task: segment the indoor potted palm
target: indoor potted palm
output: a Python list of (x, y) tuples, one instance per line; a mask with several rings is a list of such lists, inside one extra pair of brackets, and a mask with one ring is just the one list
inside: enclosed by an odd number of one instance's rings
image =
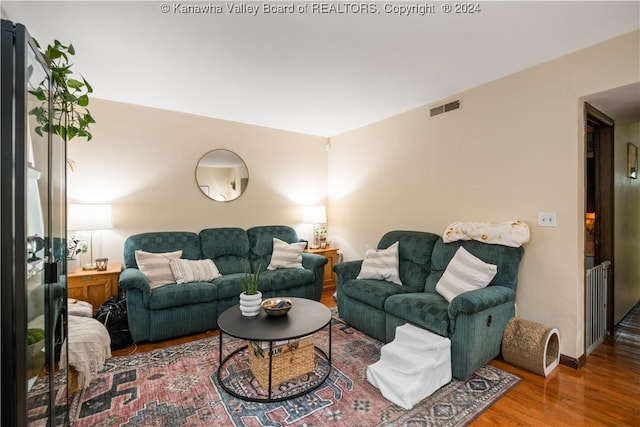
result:
[(244, 275), (241, 279), (242, 285), (242, 292), (240, 295), (240, 309), (243, 316), (257, 316), (260, 311), (262, 299), (262, 294), (258, 289), (259, 279), (261, 271), (261, 264), (259, 264), (255, 272), (251, 272), (251, 265), (247, 260), (245, 263), (245, 271)]

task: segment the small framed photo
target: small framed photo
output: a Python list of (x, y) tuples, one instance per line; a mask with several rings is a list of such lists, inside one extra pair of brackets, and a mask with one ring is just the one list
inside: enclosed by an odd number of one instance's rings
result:
[(627, 145), (627, 174), (629, 178), (636, 179), (638, 174), (638, 150), (637, 146), (630, 142)]

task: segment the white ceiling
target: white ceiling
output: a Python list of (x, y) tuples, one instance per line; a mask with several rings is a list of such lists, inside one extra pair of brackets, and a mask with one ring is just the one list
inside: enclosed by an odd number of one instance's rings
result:
[[(196, 2), (152, 1), (116, 2), (79, 1), (61, 2), (2, 1), (3, 16), (25, 24), (33, 36), (46, 45), (55, 39), (75, 45), (74, 69), (82, 73), (95, 89), (94, 97), (329, 137), (447, 97), (478, 85), (640, 28), (640, 1), (555, 1), (479, 1), (481, 11), (473, 14), (442, 13), (444, 2), (432, 2), (435, 14), (404, 16), (385, 12), (385, 2), (373, 2), (378, 13), (306, 13), (230, 13), (226, 6), (247, 4), (262, 7), (263, 3), (232, 0)], [(602, 93), (596, 101), (612, 103), (621, 115), (640, 105), (639, 85), (622, 101)], [(175, 6), (180, 5), (222, 5), (223, 13), (179, 13)], [(322, 3), (335, 7), (365, 3), (297, 1), (295, 7)], [(392, 5), (426, 4), (422, 2), (386, 2)], [(169, 5), (169, 13), (161, 12), (162, 4)], [(288, 0), (270, 3), (289, 6)]]

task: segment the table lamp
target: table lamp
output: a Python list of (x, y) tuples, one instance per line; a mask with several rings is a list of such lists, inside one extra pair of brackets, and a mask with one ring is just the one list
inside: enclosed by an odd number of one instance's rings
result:
[(304, 208), (303, 213), (303, 223), (309, 224), (313, 224), (313, 244), (310, 248), (319, 248), (319, 243), (317, 237), (317, 231), (320, 224), (325, 224), (327, 220), (326, 219), (326, 210), (325, 206), (310, 206)]
[(88, 231), (90, 236), (89, 253), (90, 259), (89, 263), (82, 266), (82, 270), (93, 270), (97, 269), (93, 256), (93, 236), (94, 232), (101, 230), (109, 229), (113, 228), (112, 219), (112, 207), (108, 204), (71, 204), (69, 206), (67, 222), (69, 230), (84, 231)]

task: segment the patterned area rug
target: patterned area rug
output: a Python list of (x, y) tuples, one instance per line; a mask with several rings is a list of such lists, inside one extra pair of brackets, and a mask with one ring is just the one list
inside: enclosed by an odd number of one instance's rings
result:
[[(277, 427), (300, 426), (450, 426), (467, 424), (518, 383), (520, 378), (490, 366), (482, 368), (466, 381), (454, 380), (407, 411), (385, 399), (366, 379), (366, 367), (379, 359), (381, 343), (350, 327), (334, 315), (332, 327), (332, 370), (328, 377), (318, 388), (297, 398), (273, 403), (255, 403), (232, 397), (220, 387), (217, 376), (219, 338), (215, 337), (135, 355), (109, 359), (104, 369), (92, 382), (90, 386), (74, 395), (69, 406), (71, 426), (120, 425), (153, 426), (270, 426)], [(225, 365), (221, 374), (223, 379), (237, 385), (241, 391), (258, 396), (266, 394), (257, 381), (248, 380), (249, 365), (242, 351)], [(317, 381), (319, 373), (311, 373), (288, 381), (272, 389), (273, 393), (286, 394)], [(224, 336), (224, 356), (244, 343)], [(328, 331), (314, 335), (316, 347), (323, 348), (328, 345)], [(316, 360), (316, 370), (326, 369), (326, 363)], [(29, 398), (38, 399), (37, 382)]]

